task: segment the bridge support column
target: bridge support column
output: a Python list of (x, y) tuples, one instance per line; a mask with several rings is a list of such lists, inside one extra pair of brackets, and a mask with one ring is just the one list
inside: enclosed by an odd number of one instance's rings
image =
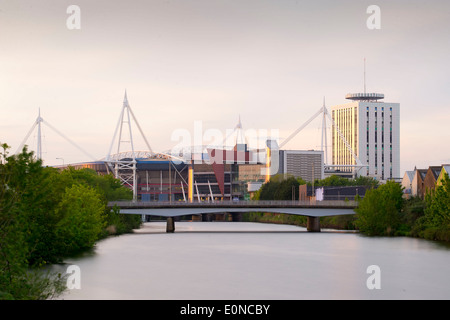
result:
[(320, 232), (320, 217), (314, 217), (308, 216), (307, 219), (307, 231), (310, 232)]
[(175, 222), (173, 217), (169, 217), (167, 218), (166, 233), (174, 233), (175, 229)]

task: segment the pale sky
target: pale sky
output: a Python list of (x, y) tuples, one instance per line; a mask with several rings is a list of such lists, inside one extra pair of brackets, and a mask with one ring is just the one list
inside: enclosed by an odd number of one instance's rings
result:
[[(193, 132), (195, 121), (202, 121), (203, 129), (227, 130), (234, 128), (240, 115), (244, 129), (279, 130), (281, 142), (315, 113), (322, 105), (325, 96), (327, 106), (345, 103), (346, 93), (363, 91), (363, 62), (366, 57), (367, 91), (385, 93), (385, 102), (399, 102), (401, 110), (401, 172), (450, 162), (450, 88), (450, 40), (450, 1), (383, 1), (207, 0), (136, 0), (132, 1), (42, 0), (38, 1), (0, 0), (0, 142), (10, 144), (14, 153), (37, 118), (39, 108), (44, 119), (98, 159), (105, 157), (109, 149), (126, 89), (130, 104), (154, 151), (167, 151), (178, 143), (170, 139), (174, 131), (184, 129)], [(92, 160), (44, 126), (43, 131), (44, 161), (49, 165)], [(289, 149), (320, 149), (320, 123), (318, 119), (285, 146)], [(78, 5), (81, 10), (81, 30), (69, 30), (66, 25), (68, 5)], [(371, 30), (366, 26), (368, 6), (376, 4), (381, 8), (381, 30)], [(26, 141), (32, 150), (36, 147), (36, 132)], [(140, 138), (135, 130), (136, 148), (141, 149)]]

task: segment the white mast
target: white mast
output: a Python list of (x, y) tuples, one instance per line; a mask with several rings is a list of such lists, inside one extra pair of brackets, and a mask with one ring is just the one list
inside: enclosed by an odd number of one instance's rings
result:
[[(114, 170), (115, 177), (120, 180), (125, 185), (129, 187), (133, 190), (133, 201), (137, 201), (137, 163), (132, 130), (132, 120), (133, 120), (146, 144), (149, 152), (153, 155), (153, 152), (131, 108), (127, 98), (127, 92), (125, 92), (122, 109), (119, 118), (105, 162)], [(122, 143), (129, 143), (131, 150), (131, 159), (113, 159), (111, 156), (111, 152), (116, 141), (117, 134), (118, 134), (117, 147), (117, 155), (120, 155)], [(123, 140), (122, 134), (124, 124), (128, 125), (128, 130), (129, 140)]]
[(328, 117), (332, 124), (334, 129), (338, 134), (344, 143), (347, 148), (351, 153), (353, 158), (356, 162), (356, 165), (330, 165), (326, 164), (325, 167), (363, 167), (362, 163), (353, 151), (350, 145), (341, 131), (331, 116), (326, 107), (324, 102), (322, 107), (309, 119), (304, 123), (289, 136), (281, 143), (279, 147), (280, 149), (285, 145), (292, 139), (302, 130), (316, 118), (322, 113), (323, 128), (322, 126), (322, 151), (323, 149), (324, 140), (326, 141), (326, 125), (326, 121), (325, 117)]
[(322, 114), (323, 112), (322, 119), (322, 130), (321, 145), (321, 149), (324, 153), (324, 163), (326, 164), (328, 160), (327, 152), (328, 148), (327, 141), (327, 135), (326, 118), (327, 110), (326, 112), (325, 100), (325, 96), (324, 98), (323, 103), (323, 107)]
[(37, 157), (40, 161), (42, 158), (42, 146), (41, 129), (41, 124), (43, 120), (40, 115), (40, 107), (39, 110), (37, 121), (38, 130), (37, 145)]
[(42, 118), (40, 112), (40, 107), (38, 115), (35, 121), (31, 128), (20, 145), (16, 151), (16, 154), (20, 153), (22, 150), (29, 137), (36, 127), (38, 127), (37, 131), (37, 146), (36, 155), (37, 159), (42, 160), (42, 132), (42, 124), (44, 124), (75, 147), (86, 155), (91, 159), (95, 161), (95, 157), (91, 155), (80, 147), (74, 142), (59, 131)]

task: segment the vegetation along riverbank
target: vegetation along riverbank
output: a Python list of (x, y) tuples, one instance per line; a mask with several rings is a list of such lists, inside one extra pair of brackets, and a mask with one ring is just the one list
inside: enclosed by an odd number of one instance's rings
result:
[[(450, 180), (447, 174), (441, 185), (436, 186), (435, 190), (427, 194), (423, 200), (417, 197), (405, 199), (401, 185), (393, 181), (382, 184), (370, 178), (345, 179), (334, 176), (313, 182), (315, 186), (354, 186), (358, 185), (370, 187), (363, 198), (357, 199), (358, 205), (355, 215), (328, 217), (320, 218), (321, 228), (328, 228), (348, 230), (358, 230), (362, 233), (371, 236), (409, 236), (442, 241), (450, 241)], [(292, 177), (286, 178), (280, 176), (272, 179), (263, 185), (255, 195), (254, 200), (292, 200), (292, 195), (299, 194), (299, 186), (307, 183), (303, 180)], [(253, 221), (290, 224), (302, 226), (306, 226), (306, 218), (301, 216), (295, 216), (267, 213), (250, 213), (245, 215), (245, 221)]]
[(131, 199), (133, 194), (111, 175), (102, 176), (89, 169), (75, 170), (71, 168), (62, 171), (51, 167), (43, 167), (41, 161), (25, 148), (20, 154), (9, 156), (7, 144), (2, 144), (2, 152), (0, 158), (0, 299), (48, 299), (59, 295), (65, 288), (65, 280), (63, 275), (44, 275), (40, 272), (45, 265), (62, 262), (64, 258), (93, 247), (97, 241), (111, 235), (129, 232), (141, 225), (140, 217), (135, 215), (120, 215), (117, 211), (108, 209), (106, 205), (108, 201)]

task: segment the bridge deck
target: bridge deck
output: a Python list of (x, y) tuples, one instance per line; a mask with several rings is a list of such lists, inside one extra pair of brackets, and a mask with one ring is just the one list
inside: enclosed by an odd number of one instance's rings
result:
[(290, 200), (286, 201), (270, 201), (262, 200), (260, 201), (227, 201), (205, 202), (191, 202), (193, 203), (179, 201), (175, 202), (163, 201), (139, 201), (135, 202), (129, 201), (114, 201), (108, 203), (108, 207), (113, 207), (116, 205), (120, 208), (198, 208), (333, 208), (337, 209), (344, 208), (351, 208), (353, 209), (357, 207), (357, 201), (330, 200), (318, 201), (314, 202), (308, 201), (294, 201)]
[(109, 207), (119, 206), (121, 214), (138, 214), (158, 216), (169, 217), (188, 215), (194, 215), (210, 213), (267, 212), (289, 214), (316, 217), (355, 214), (354, 210), (357, 206), (357, 203), (353, 201), (322, 201), (314, 203), (299, 201), (234, 201), (206, 202), (194, 202), (190, 203), (182, 202), (133, 202), (119, 201), (107, 203)]

